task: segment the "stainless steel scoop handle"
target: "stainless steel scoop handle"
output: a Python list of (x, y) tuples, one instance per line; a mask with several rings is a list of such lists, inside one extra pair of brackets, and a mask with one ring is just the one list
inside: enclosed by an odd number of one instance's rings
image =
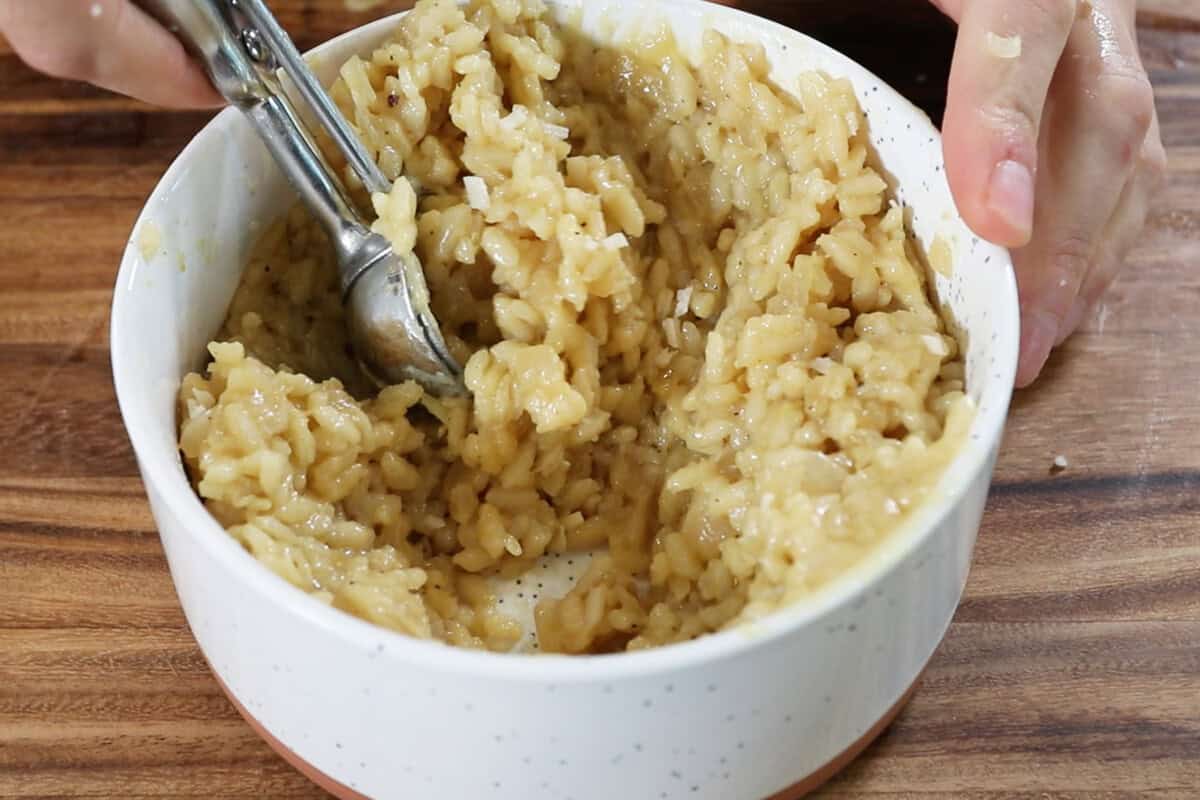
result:
[[(202, 62), (219, 93), (247, 116), (285, 175), (328, 234), (336, 252), (344, 301), (348, 305), (351, 337), (368, 373), (381, 385), (414, 378), (440, 394), (461, 392), (461, 370), (448, 351), (428, 304), (428, 293), (419, 264), (414, 258), (399, 259), (385, 238), (371, 231), (336, 177), (277, 78), (279, 69), (292, 79), (317, 121), (326, 130), (364, 186), (371, 192), (387, 192), (392, 187), (305, 64), (296, 47), (261, 0), (141, 0), (141, 5), (169, 28)], [(380, 274), (361, 280), (375, 270)]]
[(305, 64), (301, 55), (290, 38), (261, 0), (232, 0), (236, 8), (241, 10), (254, 27), (245, 29), (243, 36), (251, 36), (250, 46), (254, 46), (253, 36), (261, 36), (269, 47), (265, 52), (258, 48), (265, 56), (274, 55), (283, 70), (293, 81), (319, 123), (329, 134), (367, 190), (372, 193), (387, 193), (391, 187), (389, 180), (385, 177), (323, 88)]
[[(272, 52), (245, 12), (258, 4), (253, 0), (143, 0), (143, 5), (171, 29), (201, 59), (218, 91), (247, 116), (287, 177), (333, 239), (342, 265), (342, 256), (357, 253), (370, 233), (298, 116), (275, 76), (276, 63)], [(373, 190), (387, 191), (385, 179), (380, 174)], [(342, 274), (343, 291), (348, 289), (354, 275)]]

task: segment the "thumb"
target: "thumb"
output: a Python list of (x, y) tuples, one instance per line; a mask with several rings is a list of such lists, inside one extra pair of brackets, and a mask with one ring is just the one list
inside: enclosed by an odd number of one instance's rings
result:
[(0, 0), (0, 28), (17, 54), (32, 68), (56, 77), (80, 80), (160, 106), (183, 108), (219, 107), (223, 101), (199, 67), (189, 57), (180, 42), (129, 0)]

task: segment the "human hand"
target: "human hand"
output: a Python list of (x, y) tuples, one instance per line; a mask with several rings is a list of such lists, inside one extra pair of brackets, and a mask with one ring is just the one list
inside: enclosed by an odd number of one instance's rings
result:
[(0, 0), (0, 30), (17, 54), (32, 68), (56, 77), (80, 80), (161, 106), (177, 108), (207, 108), (222, 105), (222, 100), (198, 65), (191, 60), (178, 40), (130, 0)]
[(1012, 249), (1023, 315), (1017, 385), (1026, 387), (1039, 375), (1051, 351), (1073, 333), (1113, 280), (1144, 225), (1153, 194), (1164, 176), (1166, 161), (1155, 112), (1153, 91), (1139, 57), (1135, 26), (1136, 0), (931, 0), (960, 24), (943, 127), (947, 174), (961, 216), (980, 236)]

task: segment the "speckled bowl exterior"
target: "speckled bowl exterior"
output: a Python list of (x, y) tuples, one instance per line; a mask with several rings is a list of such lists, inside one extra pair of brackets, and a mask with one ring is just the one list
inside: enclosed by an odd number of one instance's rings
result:
[[(965, 333), (969, 391), (979, 408), (969, 439), (928, 503), (884, 541), (873, 556), (808, 601), (751, 626), (648, 652), (584, 658), (482, 654), (406, 638), (345, 615), (289, 586), (255, 561), (210, 518), (188, 483), (176, 447), (175, 395), (182, 375), (204, 363), (204, 346), (218, 329), (254, 239), (291, 201), (291, 194), (261, 145), (235, 110), (223, 111), (184, 151), (149, 199), (124, 256), (114, 298), (111, 341), (116, 389), (179, 595), (194, 635), (228, 693), (274, 744), (341, 792), (376, 798), (519, 798), (523, 800), (610, 800), (614, 798), (764, 798), (802, 784), (872, 734), (911, 687), (945, 633), (964, 585), (1013, 385), (1018, 337), (1017, 295), (1008, 253), (974, 238), (957, 217), (944, 177), (938, 133), (925, 116), (863, 68), (799, 33), (736, 11), (691, 0), (555, 0), (556, 9), (581, 8), (584, 28), (606, 37), (654, 17), (666, 18), (687, 48), (707, 26), (766, 47), (777, 83), (786, 89), (800, 71), (816, 68), (851, 80), (867, 113), (877, 153), (926, 250), (939, 238), (953, 251), (954, 272), (936, 279), (936, 292)], [(369, 25), (318, 48), (313, 64), (326, 80), (350, 53), (367, 51), (394, 28), (394, 17)]]

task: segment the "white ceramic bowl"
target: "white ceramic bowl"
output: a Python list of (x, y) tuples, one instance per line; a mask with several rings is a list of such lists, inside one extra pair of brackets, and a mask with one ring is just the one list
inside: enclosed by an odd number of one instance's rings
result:
[[(664, 16), (687, 47), (708, 27), (766, 45), (777, 83), (786, 88), (798, 72), (814, 68), (851, 79), (870, 120), (872, 141), (901, 201), (912, 209), (912, 231), (927, 249), (941, 236), (954, 253), (954, 275), (936, 280), (936, 290), (967, 335), (968, 389), (980, 409), (967, 443), (928, 502), (868, 560), (807, 602), (781, 611), (760, 624), (649, 652), (583, 658), (486, 654), (406, 638), (331, 609), (283, 582), (247, 554), (206, 512), (185, 477), (176, 446), (175, 396), (182, 375), (203, 365), (206, 344), (218, 328), (258, 232), (292, 202), (292, 195), (245, 121), (232, 109), (219, 114), (180, 155), (148, 201), (124, 255), (114, 297), (111, 344), (117, 393), (178, 592), (194, 635), (231, 698), (280, 752), (341, 796), (609, 800), (613, 798), (750, 798), (797, 795), (829, 774), (873, 737), (905, 698), (947, 629), (963, 588), (1012, 389), (1018, 338), (1017, 296), (1008, 254), (971, 236), (955, 212), (943, 174), (939, 134), (924, 115), (863, 68), (803, 35), (744, 13), (692, 0), (554, 0), (556, 9), (584, 7), (583, 24), (590, 31), (640, 24), (649, 15)], [(395, 26), (392, 18), (369, 25), (318, 48), (316, 68), (327, 81), (345, 57), (370, 50)]]

